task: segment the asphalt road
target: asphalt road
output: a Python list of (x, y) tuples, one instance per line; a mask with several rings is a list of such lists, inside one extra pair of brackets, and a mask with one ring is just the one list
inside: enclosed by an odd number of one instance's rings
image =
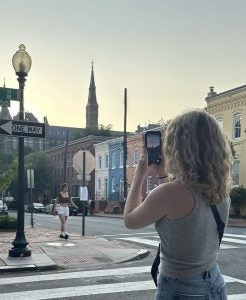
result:
[[(0, 279), (0, 299), (12, 299), (10, 298), (4, 298), (6, 292), (13, 292), (13, 286), (16, 293), (16, 299), (26, 299), (29, 294), (32, 299), (75, 299), (92, 300), (119, 299), (140, 300), (154, 299), (154, 287), (151, 281), (149, 271), (149, 267), (153, 260), (156, 250), (155, 246), (148, 244), (148, 240), (156, 243), (156, 234), (153, 225), (140, 230), (130, 230), (125, 227), (122, 219), (116, 218), (88, 216), (86, 219), (85, 235), (102, 236), (108, 239), (124, 239), (125, 242), (141, 244), (143, 248), (148, 248), (150, 251), (150, 255), (142, 260), (120, 264), (99, 270), (90, 271), (84, 270), (76, 270), (76, 272), (54, 272), (2, 275), (5, 277), (11, 277), (12, 284), (4, 285), (4, 278)], [(228, 292), (229, 296), (228, 300), (246, 300), (246, 270), (245, 266), (246, 252), (246, 228), (228, 227), (225, 233), (224, 239), (220, 253), (219, 264), (226, 279)], [(58, 218), (50, 215), (39, 214), (35, 214), (35, 226), (39, 226), (52, 229), (59, 230), (59, 222)], [(68, 232), (82, 233), (82, 216), (70, 216), (68, 222)], [(30, 214), (26, 214), (25, 219), (28, 225), (30, 223)], [(23, 278), (24, 282), (18, 285), (14, 282), (20, 278)], [(57, 280), (57, 275), (61, 276), (61, 279)], [(42, 298), (42, 293), (44, 293), (44, 297)]]

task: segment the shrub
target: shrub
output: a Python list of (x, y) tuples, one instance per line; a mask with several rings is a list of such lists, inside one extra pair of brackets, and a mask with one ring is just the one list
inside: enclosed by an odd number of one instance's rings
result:
[(0, 230), (3, 229), (16, 229), (17, 227), (17, 222), (16, 218), (6, 215), (0, 215)]
[(246, 204), (246, 188), (240, 187), (235, 187), (237, 188), (233, 188), (230, 193), (231, 200), (231, 204), (234, 210), (236, 216), (239, 216), (240, 214), (240, 208), (244, 205)]

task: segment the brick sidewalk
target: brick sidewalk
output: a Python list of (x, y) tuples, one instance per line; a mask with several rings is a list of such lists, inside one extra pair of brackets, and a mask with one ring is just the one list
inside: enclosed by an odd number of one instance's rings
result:
[[(59, 233), (59, 231), (44, 229), (46, 228), (37, 228), (35, 227), (33, 228), (29, 226), (25, 228), (25, 236), (28, 242), (28, 246), (32, 251), (33, 253), (38, 254), (45, 253), (39, 245), (39, 243), (55, 241), (59, 240), (60, 231)], [(1, 232), (0, 230), (0, 253), (8, 253), (11, 248), (13, 247), (12, 242), (13, 242), (15, 238), (16, 232), (3, 231)], [(72, 234), (70, 236), (71, 239), (77, 238), (81, 239), (82, 238), (80, 235)]]

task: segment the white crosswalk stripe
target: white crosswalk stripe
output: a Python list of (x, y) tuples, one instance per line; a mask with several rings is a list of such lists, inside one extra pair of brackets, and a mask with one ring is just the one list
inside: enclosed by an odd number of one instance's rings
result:
[[(246, 243), (246, 235), (229, 234), (225, 233), (221, 244), (221, 249), (232, 249), (245, 247)], [(137, 236), (119, 237), (116, 239), (125, 241), (134, 242), (143, 245), (149, 246), (153, 246), (158, 247), (159, 243), (159, 239), (158, 235), (151, 235), (153, 236), (149, 236), (146, 238), (142, 238)]]
[[(105, 299), (105, 294), (117, 294), (127, 292), (155, 291), (155, 286), (152, 280), (145, 280), (144, 277), (142, 281), (128, 281), (129, 275), (141, 274), (149, 274), (150, 266), (145, 266), (143, 267), (133, 267), (113, 269), (95, 270), (91, 271), (73, 272), (68, 272), (51, 274), (27, 276), (22, 276), (2, 278), (0, 280), (0, 285), (11, 285), (15, 286), (19, 283), (27, 283), (29, 284), (37, 282), (49, 282), (47, 281), (69, 280), (77, 278), (86, 278), (108, 276), (113, 276), (122, 278), (122, 275), (128, 275), (125, 277), (126, 281), (122, 282), (101, 284), (81, 285), (70, 287), (61, 287), (29, 290), (17, 291), (13, 288), (13, 292), (8, 292), (0, 293), (0, 299), (5, 300), (12, 300), (16, 299), (20, 300), (33, 299), (31, 300), (52, 299), (62, 299), (66, 297), (77, 297), (93, 295), (102, 295), (102, 299)], [(246, 286), (246, 281), (228, 276), (224, 276), (226, 283), (239, 283)], [(243, 294), (235, 294), (227, 296), (229, 300), (246, 300), (246, 293)], [(2, 287), (0, 290), (3, 291)]]

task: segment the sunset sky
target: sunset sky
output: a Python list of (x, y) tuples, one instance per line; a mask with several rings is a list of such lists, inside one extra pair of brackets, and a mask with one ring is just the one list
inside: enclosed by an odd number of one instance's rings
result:
[[(27, 78), (25, 90), (25, 110), (31, 112), (42, 122), (46, 115), (50, 125), (85, 127), (85, 107), (87, 102), (92, 59), (94, 63), (96, 89), (99, 108), (99, 123), (104, 125), (113, 124), (113, 130), (123, 130), (124, 87), (128, 89), (128, 123), (127, 130), (134, 131), (138, 124), (143, 125), (163, 119), (167, 120), (188, 108), (202, 108), (206, 106), (205, 98), (210, 86), (215, 86), (215, 91), (220, 92), (246, 84), (246, 0), (69, 0), (24, 1), (10, 0), (6, 1), (0, 0), (0, 87), (5, 77), (7, 88), (19, 88), (12, 64), (12, 57), (22, 42), (32, 59), (32, 67)], [(19, 103), (11, 101), (11, 114), (17, 112)]]

